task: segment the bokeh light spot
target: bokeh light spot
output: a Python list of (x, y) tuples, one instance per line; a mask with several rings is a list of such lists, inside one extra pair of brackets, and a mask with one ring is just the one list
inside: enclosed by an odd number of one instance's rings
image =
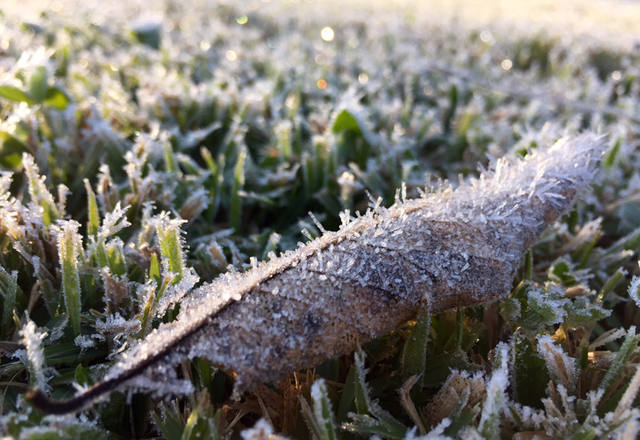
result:
[(335, 33), (332, 27), (326, 26), (321, 31), (321, 38), (326, 42), (330, 42), (334, 40), (335, 34)]

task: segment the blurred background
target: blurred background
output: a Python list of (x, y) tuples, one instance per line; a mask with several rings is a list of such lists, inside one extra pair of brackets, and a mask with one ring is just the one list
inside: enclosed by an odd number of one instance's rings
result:
[[(416, 19), (445, 24), (448, 20), (474, 25), (499, 24), (505, 26), (512, 26), (528, 31), (538, 31), (543, 28), (560, 33), (587, 34), (592, 37), (606, 38), (617, 44), (627, 45), (637, 43), (640, 36), (640, 1), (636, 0), (434, 0), (419, 1), (409, 0), (353, 0), (346, 2), (331, 0), (265, 0), (236, 2), (230, 1), (196, 0), (182, 7), (204, 11), (215, 5), (225, 5), (246, 9), (247, 13), (262, 8), (285, 8), (289, 16), (296, 7), (302, 17), (307, 14), (319, 15), (354, 14), (371, 9), (382, 9)], [(6, 14), (14, 15), (22, 19), (34, 19), (43, 11), (51, 11), (57, 14), (72, 16), (89, 9), (97, 22), (115, 17), (161, 14), (164, 6), (173, 2), (156, 0), (149, 1), (137, 0), (108, 3), (97, 0), (80, 1), (70, 0), (4, 0), (0, 5), (0, 9)]]

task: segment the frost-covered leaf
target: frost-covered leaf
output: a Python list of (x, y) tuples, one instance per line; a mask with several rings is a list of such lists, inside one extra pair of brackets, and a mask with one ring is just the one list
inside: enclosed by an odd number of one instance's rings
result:
[(531, 283), (525, 283), (517, 288), (511, 298), (503, 303), (501, 312), (504, 318), (514, 323), (515, 326), (521, 327), (529, 332), (534, 333), (548, 328), (563, 321), (567, 315), (566, 306), (570, 301), (565, 297), (563, 288), (553, 283), (549, 283), (543, 287), (539, 287)]

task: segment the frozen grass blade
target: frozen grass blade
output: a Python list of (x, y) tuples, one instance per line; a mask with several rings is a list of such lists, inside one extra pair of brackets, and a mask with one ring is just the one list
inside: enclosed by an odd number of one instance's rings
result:
[(47, 332), (39, 332), (36, 327), (35, 323), (28, 318), (20, 333), (26, 350), (26, 356), (31, 377), (32, 384), (36, 384), (42, 390), (49, 390), (49, 386), (44, 371), (46, 367), (45, 359), (42, 344), (43, 339), (47, 336)]
[(636, 334), (636, 329), (633, 325), (628, 331), (626, 337), (611, 363), (611, 364), (600, 384), (600, 388), (606, 391), (601, 405), (607, 402), (608, 399), (611, 398), (616, 388), (620, 385), (619, 382), (630, 358), (636, 351), (640, 340), (640, 336)]
[(62, 277), (62, 287), (65, 309), (72, 328), (75, 335), (79, 335), (81, 331), (80, 327), (81, 323), (81, 296), (80, 279), (78, 267), (78, 259), (82, 250), (82, 243), (80, 235), (78, 233), (79, 224), (74, 221), (62, 221), (57, 235), (58, 245), (58, 254), (61, 267)]
[(496, 348), (496, 358), (494, 362), (494, 369), (487, 383), (487, 395), (483, 407), (481, 417), (478, 428), (484, 438), (489, 440), (499, 438), (500, 421), (501, 415), (505, 409), (506, 399), (507, 399), (506, 392), (509, 385), (509, 373), (508, 369), (509, 349), (506, 344), (501, 343)]
[(313, 407), (312, 411), (307, 402), (300, 395), (300, 400), (302, 412), (309, 427), (315, 438), (319, 440), (338, 440), (336, 422), (331, 403), (329, 399), (328, 392), (324, 379), (318, 379), (313, 384), (311, 390), (311, 396)]
[(31, 197), (31, 201), (42, 209), (42, 221), (45, 226), (50, 226), (59, 216), (54, 199), (45, 184), (45, 177), (39, 175), (39, 169), (31, 155), (24, 153), (22, 161), (29, 184), (29, 193)]
[(366, 375), (367, 371), (364, 364), (365, 360), (364, 352), (360, 350), (355, 353), (354, 364), (356, 368), (355, 381), (355, 404), (358, 414), (350, 414), (352, 421), (343, 425), (343, 429), (353, 432), (364, 434), (370, 434), (383, 436), (392, 439), (403, 439), (407, 431), (406, 427), (385, 410), (381, 408), (377, 401), (371, 398), (369, 386), (366, 381)]
[(13, 270), (10, 274), (0, 265), (0, 294), (3, 300), (2, 319), (0, 329), (4, 331), (8, 328), (12, 321), (13, 314), (16, 310), (16, 301), (19, 289), (17, 282), (17, 271)]
[(163, 260), (164, 268), (168, 273), (172, 273), (175, 277), (173, 281), (175, 283), (179, 282), (183, 275), (184, 267), (184, 256), (183, 252), (180, 225), (184, 222), (180, 220), (170, 219), (165, 212), (157, 218), (155, 222), (157, 234)]
[(87, 235), (95, 237), (97, 236), (100, 224), (100, 219), (96, 197), (94, 192), (87, 178), (83, 180), (87, 194), (87, 213), (88, 218), (87, 223)]
[(320, 379), (314, 383), (311, 390), (311, 394), (313, 401), (313, 407), (315, 419), (317, 421), (320, 428), (321, 435), (322, 440), (337, 440), (336, 428), (336, 424), (331, 403), (329, 399), (326, 385), (324, 380)]

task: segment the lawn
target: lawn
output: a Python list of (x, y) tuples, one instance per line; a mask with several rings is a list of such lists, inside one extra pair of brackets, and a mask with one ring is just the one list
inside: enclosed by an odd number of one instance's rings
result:
[[(0, 4), (0, 395), (0, 434), (13, 438), (318, 439), (635, 438), (640, 430), (640, 337), (635, 329), (640, 320), (640, 53), (633, 28), (640, 6), (626, 1), (586, 0), (556, 7), (542, 0), (515, 5), (436, 1), (415, 6), (409, 2), (197, 1), (131, 1), (118, 5), (33, 1)], [(203, 315), (204, 295), (213, 311), (242, 300), (233, 290), (258, 270), (266, 270), (313, 243), (331, 243), (337, 231), (409, 201), (466, 188), (482, 173), (490, 174), (502, 156), (513, 164), (532, 163), (558, 141), (571, 143), (575, 139), (595, 139), (598, 163), (589, 185), (580, 185), (573, 202), (522, 254), (508, 288), (434, 312), (416, 306), (408, 322), (373, 340), (351, 340), (349, 352), (302, 370), (280, 372), (276, 365), (256, 365), (267, 383), (258, 378), (242, 393), (233, 393), (244, 375), (209, 361), (204, 352), (187, 358), (169, 354), (158, 367), (66, 415), (48, 415), (25, 397), (36, 387), (52, 400), (64, 400), (98, 383), (141, 351), (177, 322)], [(577, 147), (547, 165), (569, 181), (580, 160)], [(505, 194), (525, 188), (525, 167), (502, 184)], [(335, 310), (325, 316), (346, 323), (363, 310)], [(528, 234), (526, 217), (503, 231), (508, 237)], [(501, 251), (501, 237), (485, 243), (488, 253)], [(221, 346), (221, 338), (210, 337), (204, 345)], [(432, 209), (449, 207), (444, 195)], [(288, 319), (277, 312), (264, 319)], [(254, 346), (270, 342), (256, 336)]]

